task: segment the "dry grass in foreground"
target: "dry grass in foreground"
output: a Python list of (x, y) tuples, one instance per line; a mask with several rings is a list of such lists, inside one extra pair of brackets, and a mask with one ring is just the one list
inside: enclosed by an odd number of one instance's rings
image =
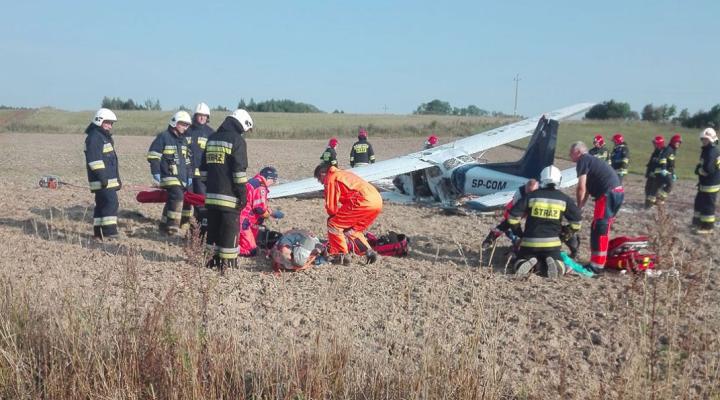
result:
[[(172, 287), (150, 302), (141, 300), (138, 268), (143, 261), (135, 249), (120, 246), (119, 266), (123, 272), (123, 285), (117, 297), (107, 288), (90, 296), (54, 292), (51, 303), (38, 301), (37, 291), (7, 277), (0, 278), (0, 397), (17, 399), (140, 398), (164, 399), (229, 398), (317, 399), (334, 398), (375, 399), (397, 398), (504, 399), (581, 398), (716, 398), (720, 393), (720, 345), (717, 331), (703, 322), (712, 319), (717, 300), (707, 297), (714, 262), (680, 256), (683, 244), (675, 242), (667, 218), (659, 212), (655, 242), (678, 253), (667, 253), (678, 273), (652, 278), (641, 275), (627, 278), (612, 340), (622, 346), (618, 352), (599, 352), (592, 346), (583, 349), (584, 361), (572, 357), (568, 349), (555, 353), (544, 343), (521, 340), (526, 331), (542, 329), (544, 325), (511, 304), (507, 313), (486, 306), (487, 298), (479, 294), (467, 305), (477, 309), (473, 333), (452, 342), (441, 328), (442, 308), (427, 323), (419, 350), (413, 350), (410, 343), (398, 342), (385, 353), (355, 348), (344, 339), (350, 336), (350, 327), (339, 325), (318, 329), (312, 337), (276, 343), (272, 332), (256, 339), (252, 346), (242, 345), (233, 333), (241, 328), (213, 329), (208, 322), (208, 299), (216, 280), (201, 279), (201, 244), (191, 239), (185, 246), (186, 261), (190, 266), (182, 277), (188, 292)], [(441, 289), (426, 301), (441, 304), (447, 301)], [(587, 331), (598, 349), (602, 339)], [(586, 372), (582, 365), (587, 361), (595, 368)]]

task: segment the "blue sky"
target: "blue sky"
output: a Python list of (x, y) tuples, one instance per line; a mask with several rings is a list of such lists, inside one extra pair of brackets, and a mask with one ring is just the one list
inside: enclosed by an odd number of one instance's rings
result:
[(513, 112), (515, 73), (520, 73), (518, 114), (530, 115), (582, 101), (622, 100), (638, 111), (647, 103), (673, 103), (692, 112), (720, 103), (720, 45), (718, 39), (720, 5), (719, 1), (511, 1), (501, 2), (465, 1), (273, 1), (248, 3), (239, 1), (129, 1), (120, 2), (100, 1), (33, 1), (4, 3), (0, 37), (0, 104), (37, 107), (46, 105), (71, 110), (95, 110), (104, 95), (140, 100), (159, 98), (164, 109), (203, 102), (234, 107), (240, 99), (288, 98), (313, 104), (326, 111), (338, 109), (354, 113), (382, 113), (386, 105), (389, 113), (410, 114), (419, 104), (437, 98), (457, 106), (476, 105), (484, 109)]

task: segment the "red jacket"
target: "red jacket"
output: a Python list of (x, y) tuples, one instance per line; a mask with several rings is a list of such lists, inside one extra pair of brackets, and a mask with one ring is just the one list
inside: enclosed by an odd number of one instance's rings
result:
[(267, 204), (268, 200), (267, 199), (269, 192), (265, 178), (261, 175), (257, 175), (246, 183), (247, 198), (247, 202), (240, 215), (240, 219), (241, 221), (247, 218), (251, 223), (256, 224), (261, 223), (263, 219), (268, 217), (271, 214)]

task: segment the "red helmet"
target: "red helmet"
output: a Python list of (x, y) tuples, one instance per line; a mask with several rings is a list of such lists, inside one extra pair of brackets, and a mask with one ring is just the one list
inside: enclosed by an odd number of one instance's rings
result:
[(599, 134), (594, 137), (593, 144), (600, 147), (604, 146), (604, 137), (601, 135)]
[(674, 147), (677, 147), (681, 142), (682, 144), (682, 139), (680, 135), (678, 134), (674, 134), (670, 140), (670, 145)]
[(655, 146), (657, 149), (661, 149), (665, 147), (665, 141), (663, 136), (659, 135), (652, 140), (652, 142)]
[(618, 132), (613, 135), (613, 142), (617, 145), (624, 143), (624, 138), (622, 134)]
[(426, 141), (427, 144), (433, 146), (437, 145), (437, 144), (439, 140), (437, 136), (433, 134), (428, 137)]
[(333, 137), (329, 140), (328, 145), (330, 147), (335, 148), (338, 144), (339, 142), (337, 138)]
[(368, 137), (368, 133), (366, 129), (364, 128), (359, 128), (358, 135), (359, 138), (366, 138)]

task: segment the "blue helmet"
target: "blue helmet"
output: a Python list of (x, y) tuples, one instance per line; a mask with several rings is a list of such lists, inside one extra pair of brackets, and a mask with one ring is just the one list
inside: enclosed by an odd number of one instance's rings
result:
[(277, 180), (278, 178), (278, 174), (277, 169), (271, 166), (267, 166), (262, 169), (259, 173), (259, 175), (260, 175), (267, 179), (272, 179)]

